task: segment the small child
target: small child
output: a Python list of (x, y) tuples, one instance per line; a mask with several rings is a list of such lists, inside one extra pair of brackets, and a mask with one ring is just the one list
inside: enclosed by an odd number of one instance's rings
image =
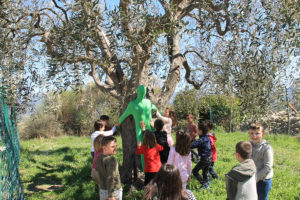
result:
[(252, 158), (254, 161), (257, 169), (257, 173), (256, 177), (257, 187), (258, 199), (261, 200), (266, 200), (268, 199), (268, 195), (271, 189), (272, 184), (273, 170), (273, 150), (270, 144), (266, 142), (267, 141), (263, 139), (264, 135), (264, 127), (260, 124), (252, 124), (250, 127), (249, 136), (251, 141), (252, 147)]
[(167, 134), (166, 132), (162, 130), (164, 125), (163, 121), (159, 119), (156, 119), (154, 123), (154, 128), (157, 130), (154, 133), (158, 144), (159, 144), (164, 147), (163, 151), (161, 151), (159, 152), (161, 161), (162, 164), (166, 163), (168, 159), (170, 148), (168, 145), (167, 138)]
[(143, 196), (143, 200), (152, 200), (157, 199), (164, 200), (168, 199), (173, 200), (196, 200), (196, 199), (194, 195), (190, 190), (184, 189), (183, 189), (179, 171), (177, 167), (170, 164), (164, 164), (162, 166), (157, 174), (153, 180), (145, 187), (145, 191)]
[(108, 136), (103, 138), (101, 142), (103, 152), (104, 153), (99, 155), (95, 168), (99, 175), (99, 183), (97, 183), (99, 186), (99, 194), (100, 200), (104, 199), (113, 200), (122, 200), (122, 190), (119, 171), (118, 167), (118, 163), (114, 157), (112, 156), (116, 154), (117, 150), (117, 143), (116, 139), (112, 136)]
[(183, 188), (186, 189), (187, 182), (190, 180), (190, 176), (192, 167), (191, 154), (191, 147), (190, 149), (191, 143), (191, 138), (189, 134), (182, 130), (178, 130), (176, 134), (176, 141), (175, 148), (171, 146), (170, 152), (167, 163), (170, 164), (174, 165), (179, 169)]
[(104, 131), (108, 131), (112, 129), (109, 125), (109, 120), (110, 120), (109, 116), (105, 115), (101, 115), (100, 117), (100, 121), (101, 120), (105, 122), (105, 126)]
[(164, 125), (163, 130), (167, 132), (167, 139), (169, 146), (173, 146), (174, 144), (174, 142), (171, 134), (172, 132), (172, 127), (176, 126), (178, 122), (174, 111), (173, 112), (170, 108), (166, 108), (165, 111), (164, 116), (162, 116), (157, 110), (156, 116), (164, 122)]
[(147, 131), (144, 131), (143, 143), (141, 146), (141, 142), (138, 142), (138, 146), (136, 152), (137, 156), (138, 155), (144, 154), (145, 167), (144, 170), (145, 174), (145, 178), (144, 185), (146, 186), (156, 174), (159, 170), (161, 166), (161, 162), (159, 152), (163, 150), (163, 148), (161, 145), (157, 144), (155, 136), (151, 131), (145, 130)]
[(256, 167), (254, 162), (251, 158), (252, 148), (251, 144), (248, 142), (242, 141), (236, 144), (236, 157), (240, 164), (232, 168), (230, 172), (225, 175), (226, 182), (227, 200), (257, 200), (256, 183), (255, 179)]
[[(200, 123), (199, 121), (198, 128), (198, 135), (200, 136), (198, 140), (192, 142), (191, 148), (198, 148), (198, 151), (200, 158), (201, 156), (200, 160), (193, 169), (192, 172), (193, 174), (202, 185), (201, 187), (204, 188), (208, 188), (209, 186), (209, 179), (208, 170), (212, 160), (211, 155), (211, 145), (209, 137), (207, 136), (208, 130), (208, 126), (204, 123)], [(199, 169), (200, 171), (202, 168), (202, 171), (203, 179), (199, 173)]]
[(217, 179), (219, 179), (217, 174), (216, 173), (213, 168), (214, 166), (214, 164), (217, 159), (217, 151), (215, 143), (217, 139), (215, 134), (212, 132), (211, 131), (214, 127), (214, 123), (213, 125), (212, 121), (208, 120), (204, 123), (206, 123), (208, 127), (208, 134), (211, 144), (212, 160), (211, 164), (209, 168), (209, 173), (211, 174), (212, 178)]
[[(187, 117), (188, 124), (187, 125), (187, 130), (191, 137), (192, 141), (195, 141), (196, 137), (198, 133), (198, 128), (196, 124), (194, 122), (194, 116), (191, 114), (190, 113)], [(191, 148), (192, 158), (193, 163), (194, 161), (198, 161), (199, 160), (198, 153), (197, 154), (196, 150), (192, 149)]]
[(114, 135), (112, 134), (116, 131), (116, 127), (118, 124), (111, 129), (113, 130), (108, 131), (104, 131), (105, 127), (105, 122), (100, 120), (98, 120), (94, 123), (95, 133), (94, 131), (91, 135), (92, 145), (91, 150), (91, 154), (94, 160), (94, 142), (95, 138), (99, 135), (108, 136)]

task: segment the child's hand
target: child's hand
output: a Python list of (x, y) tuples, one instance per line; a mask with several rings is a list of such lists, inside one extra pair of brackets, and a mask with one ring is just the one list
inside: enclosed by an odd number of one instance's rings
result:
[(140, 125), (143, 131), (145, 130), (146, 126), (146, 124), (142, 121), (141, 120)]
[(154, 127), (154, 120), (152, 118), (150, 121), (150, 125), (153, 129)]
[(121, 125), (118, 123), (116, 123), (115, 126), (118, 127)]
[(141, 142), (140, 141), (136, 144), (139, 146), (141, 146)]

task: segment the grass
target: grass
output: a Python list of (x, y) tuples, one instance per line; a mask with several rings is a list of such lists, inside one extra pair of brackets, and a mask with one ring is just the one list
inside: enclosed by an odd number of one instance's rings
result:
[[(95, 185), (90, 176), (90, 172), (92, 160), (90, 153), (90, 137), (57, 137), (50, 139), (37, 139), (25, 141), (21, 141), (21, 152), (20, 173), (27, 199), (35, 200), (36, 199), (65, 199), (87, 200), (98, 199), (98, 196)], [(275, 158), (273, 184), (269, 198), (273, 200), (279, 199), (300, 200), (300, 142), (299, 138), (282, 135), (271, 135), (265, 137), (272, 146), (275, 153)], [(237, 162), (234, 155), (235, 144), (242, 140), (248, 140), (248, 134), (239, 132), (230, 134), (222, 132), (216, 132), (217, 140), (218, 159), (215, 164), (215, 170), (221, 179), (212, 181), (209, 190), (199, 190), (200, 185), (193, 176), (188, 186), (194, 193), (197, 199), (226, 199), (225, 180), (224, 176)], [(124, 194), (124, 199), (139, 200), (142, 193), (141, 191), (137, 191), (130, 194)], [(118, 136), (118, 152), (116, 157), (120, 164), (122, 161), (121, 139)]]

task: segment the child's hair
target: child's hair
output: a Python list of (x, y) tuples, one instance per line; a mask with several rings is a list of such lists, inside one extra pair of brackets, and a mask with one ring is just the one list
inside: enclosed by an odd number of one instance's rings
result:
[(257, 123), (255, 123), (250, 125), (250, 130), (259, 130), (260, 129), (264, 135), (264, 128), (261, 124)]
[(106, 136), (105, 138), (104, 136), (101, 142), (101, 147), (108, 145), (109, 143), (113, 141), (116, 142), (117, 142), (117, 139), (115, 137), (111, 136)]
[(167, 108), (169, 111), (169, 117), (171, 118), (172, 122), (172, 127), (177, 125), (178, 123), (177, 118), (174, 111), (169, 108)]
[(105, 115), (101, 115), (100, 117), (100, 121), (101, 120), (105, 121), (110, 119), (109, 116)]
[(214, 123), (210, 120), (206, 120), (205, 122), (207, 125), (210, 131), (211, 130), (214, 128)]
[(195, 118), (193, 114), (189, 114), (188, 113), (187, 118), (191, 117), (194, 121)]
[(245, 159), (249, 159), (251, 157), (252, 151), (252, 146), (250, 142), (246, 141), (241, 141), (237, 143), (236, 146), (236, 153), (239, 153), (241, 157), (241, 158)]
[(105, 126), (105, 122), (102, 120), (97, 120), (96, 122), (95, 120), (94, 127), (97, 132), (100, 128), (106, 127)]
[(181, 156), (185, 156), (189, 154), (191, 150), (190, 145), (191, 147), (191, 138), (189, 134), (188, 134), (183, 130), (178, 130), (176, 134), (176, 138), (175, 151), (181, 155)]
[(97, 136), (94, 140), (94, 146), (95, 152), (97, 152), (101, 151), (102, 145), (102, 141), (105, 136), (104, 136), (100, 134), (100, 135)]
[(198, 130), (201, 130), (203, 135), (206, 135), (208, 133), (208, 129), (209, 129), (207, 124), (199, 121), (198, 126)]
[(154, 127), (157, 131), (161, 131), (163, 128), (164, 124), (162, 120), (160, 119), (156, 119), (154, 123)]
[(163, 164), (160, 169), (158, 173), (156, 175), (145, 188), (145, 191), (143, 197), (144, 200), (149, 200), (153, 199), (154, 196), (156, 196), (161, 200), (186, 200), (186, 199), (183, 193), (182, 182), (178, 168), (173, 165), (169, 164)]
[(143, 132), (144, 134), (143, 140), (143, 144), (148, 148), (154, 148), (157, 144), (156, 138), (154, 133), (148, 130), (147, 130)]

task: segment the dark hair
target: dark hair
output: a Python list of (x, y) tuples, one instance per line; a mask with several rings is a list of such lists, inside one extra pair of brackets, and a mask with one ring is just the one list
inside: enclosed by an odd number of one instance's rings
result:
[(95, 152), (97, 152), (101, 151), (102, 145), (102, 141), (105, 136), (100, 134), (100, 135), (97, 136), (94, 140), (94, 146)]
[(163, 129), (164, 123), (161, 119), (156, 119), (154, 123), (154, 127), (157, 131), (161, 131)]
[(100, 117), (100, 121), (101, 120), (105, 121), (110, 119), (109, 116), (105, 115), (101, 115)]
[(94, 127), (97, 132), (100, 128), (106, 127), (105, 126), (105, 122), (102, 120), (97, 120), (96, 122), (95, 120)]
[(101, 142), (101, 145), (102, 147), (107, 145), (111, 142), (113, 141), (117, 142), (117, 139), (115, 137), (111, 136), (106, 136), (105, 138), (104, 136)]
[(183, 193), (182, 182), (180, 174), (178, 168), (173, 165), (169, 164), (163, 164), (160, 169), (156, 175), (145, 188), (144, 190), (143, 199), (145, 200), (149, 200), (153, 199), (154, 196), (156, 196), (161, 200), (187, 200), (187, 199)]
[(252, 146), (250, 142), (246, 141), (241, 141), (237, 143), (236, 146), (236, 152), (240, 154), (241, 158), (245, 159), (249, 159), (251, 157), (252, 151)]
[(154, 133), (148, 130), (144, 130), (146, 131), (143, 131), (144, 136), (143, 137), (143, 144), (148, 148), (154, 148), (157, 144), (156, 138)]
[(207, 124), (199, 121), (198, 126), (198, 130), (201, 130), (203, 135), (206, 135), (208, 133), (208, 129), (209, 129)]
[(214, 127), (214, 123), (210, 120), (206, 120), (205, 122), (210, 130), (212, 130)]
[(172, 127), (177, 125), (178, 123), (177, 118), (174, 111), (168, 108), (169, 110), (169, 116), (172, 120)]
[(259, 130), (260, 129), (264, 135), (264, 129), (263, 125), (262, 125), (258, 123), (255, 123), (250, 125), (250, 130)]
[(181, 156), (185, 156), (189, 154), (191, 150), (191, 138), (189, 134), (188, 134), (183, 130), (178, 130), (176, 134), (176, 138), (175, 151), (181, 155)]

